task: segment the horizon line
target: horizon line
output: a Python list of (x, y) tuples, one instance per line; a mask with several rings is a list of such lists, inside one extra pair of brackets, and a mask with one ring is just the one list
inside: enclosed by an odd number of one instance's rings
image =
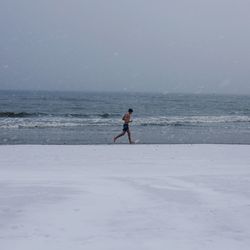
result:
[(250, 96), (250, 93), (236, 93), (230, 92), (226, 93), (218, 92), (184, 92), (164, 91), (148, 91), (128, 90), (113, 90), (115, 91), (109, 90), (59, 90), (53, 89), (55, 90), (47, 89), (0, 89), (0, 92), (47, 92), (54, 93), (52, 92), (71, 93), (101, 93), (105, 94), (112, 93), (117, 93), (122, 94), (120, 93), (135, 94), (150, 94), (175, 95), (225, 95), (246, 96)]

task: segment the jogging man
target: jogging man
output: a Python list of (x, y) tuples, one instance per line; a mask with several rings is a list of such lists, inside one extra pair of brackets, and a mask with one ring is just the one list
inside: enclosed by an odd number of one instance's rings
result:
[(129, 123), (133, 122), (132, 121), (131, 118), (132, 112), (133, 114), (133, 109), (129, 109), (127, 113), (125, 114), (124, 115), (122, 119), (124, 121), (123, 128), (123, 132), (118, 135), (115, 137), (114, 138), (114, 142), (116, 142), (116, 140), (120, 137), (124, 136), (126, 132), (128, 135), (129, 143), (131, 144), (135, 143), (131, 140), (131, 134), (129, 128)]

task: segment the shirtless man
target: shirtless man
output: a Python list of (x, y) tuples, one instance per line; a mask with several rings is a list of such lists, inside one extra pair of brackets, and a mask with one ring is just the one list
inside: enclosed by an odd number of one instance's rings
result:
[(114, 142), (120, 137), (125, 135), (126, 131), (127, 132), (130, 145), (131, 144), (135, 143), (131, 140), (131, 134), (129, 128), (129, 123), (133, 122), (132, 121), (131, 118), (132, 112), (133, 114), (133, 109), (129, 109), (127, 113), (123, 116), (122, 120), (124, 120), (123, 128), (123, 132), (118, 135), (115, 137), (114, 138)]

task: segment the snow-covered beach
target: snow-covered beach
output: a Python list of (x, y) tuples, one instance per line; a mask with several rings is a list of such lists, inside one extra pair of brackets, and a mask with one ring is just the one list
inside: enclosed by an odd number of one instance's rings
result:
[(250, 145), (84, 145), (80, 146), (17, 145), (13, 146), (0, 146), (0, 244), (2, 250), (70, 250), (98, 250), (102, 249), (113, 250), (161, 250), (165, 249), (192, 250), (197, 249), (226, 250), (248, 250), (250, 245)]

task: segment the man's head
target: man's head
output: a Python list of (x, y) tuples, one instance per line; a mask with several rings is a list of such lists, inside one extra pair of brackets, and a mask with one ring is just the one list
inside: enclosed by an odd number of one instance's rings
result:
[(131, 109), (128, 109), (128, 111), (131, 115), (133, 113), (133, 109), (129, 108)]

